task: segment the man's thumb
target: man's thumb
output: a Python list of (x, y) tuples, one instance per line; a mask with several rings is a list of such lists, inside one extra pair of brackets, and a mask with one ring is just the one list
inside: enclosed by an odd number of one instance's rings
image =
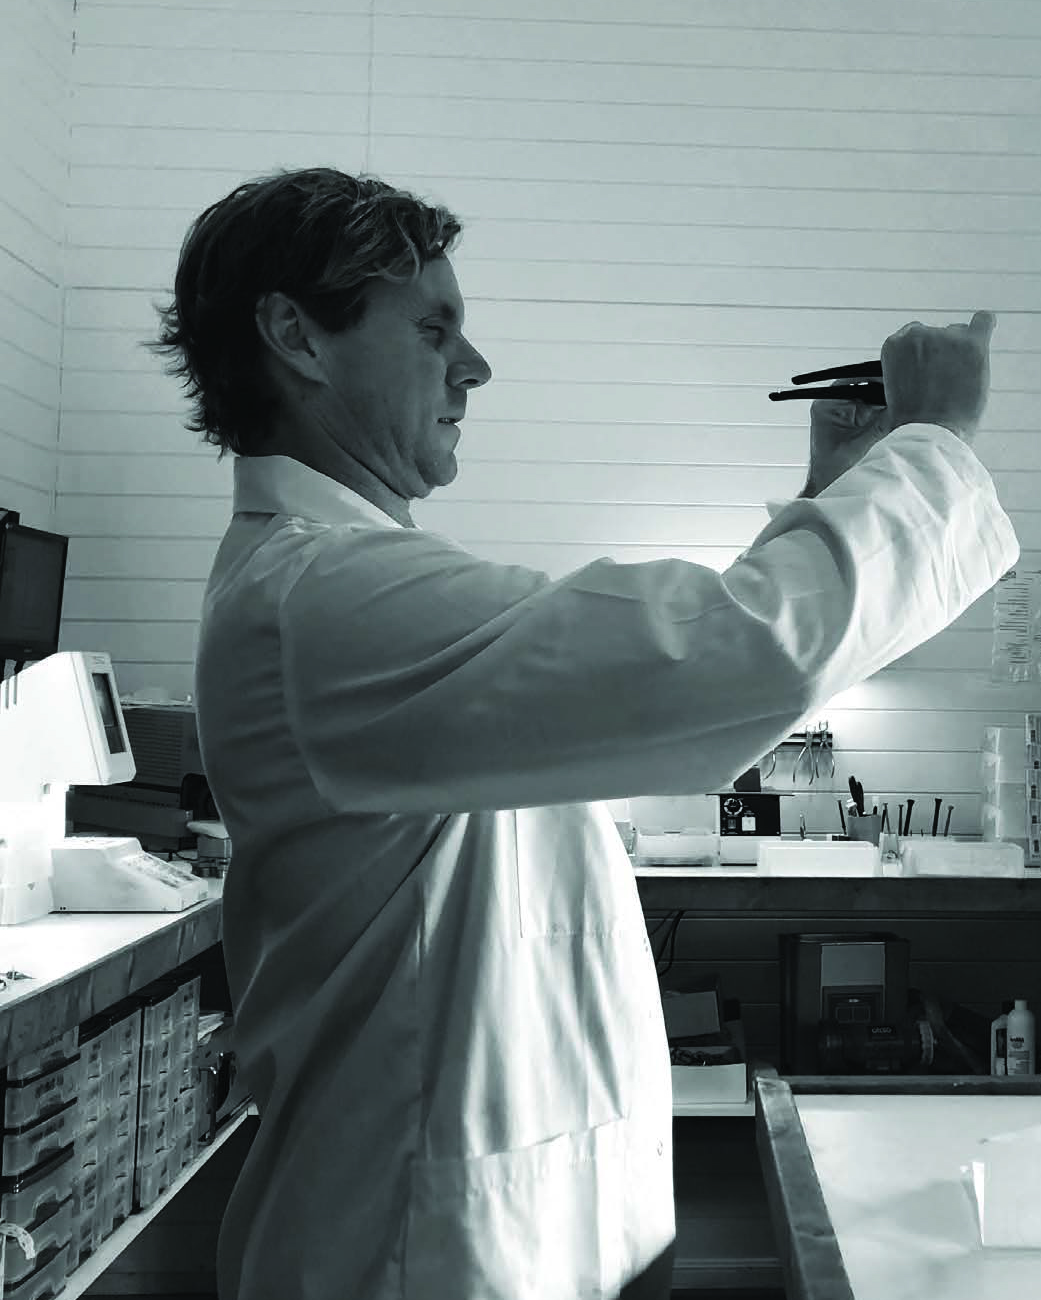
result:
[(970, 331), (982, 336), (982, 342), (987, 345), (996, 326), (996, 317), (994, 313), (987, 311), (976, 311), (969, 324)]

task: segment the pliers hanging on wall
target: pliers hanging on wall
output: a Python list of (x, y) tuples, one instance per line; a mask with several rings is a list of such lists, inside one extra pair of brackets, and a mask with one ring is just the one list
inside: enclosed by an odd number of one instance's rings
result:
[[(831, 760), (830, 776), (834, 774), (835, 767), (834, 758), (828, 733), (828, 725), (826, 720), (823, 725), (819, 725), (815, 728), (807, 728), (804, 737), (804, 744), (798, 755), (793, 768), (793, 785), (796, 781), (803, 756), (807, 756), (809, 768), (809, 785), (813, 783), (815, 777), (821, 777), (819, 759), (827, 752)], [(819, 754), (814, 755), (814, 740), (820, 741)]]
[(773, 401), (822, 398), (833, 400), (854, 400), (881, 407), (886, 406), (886, 397), (882, 377), (882, 361), (870, 360), (793, 376), (792, 383), (799, 385), (827, 379), (850, 379), (850, 384), (769, 392), (769, 398)]

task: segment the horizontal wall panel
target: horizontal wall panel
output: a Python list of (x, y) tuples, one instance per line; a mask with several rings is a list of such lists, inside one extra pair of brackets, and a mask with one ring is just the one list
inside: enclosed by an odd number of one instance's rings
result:
[[(61, 650), (102, 650), (110, 655), (114, 663), (136, 663), (143, 667), (142, 677), (147, 684), (162, 683), (166, 674), (155, 670), (155, 665), (178, 664), (189, 668), (194, 662), (198, 641), (198, 620), (178, 622), (158, 620), (155, 610), (146, 611), (146, 617), (122, 622), (101, 622), (93, 620), (62, 619)], [(135, 689), (125, 683), (117, 668), (117, 682), (121, 691)]]
[[(100, 573), (109, 579), (132, 579), (139, 582), (189, 581), (197, 584), (204, 581), (212, 566), (219, 544), (217, 538), (199, 539), (168, 539), (146, 538), (136, 539), (133, 547), (127, 547), (120, 539), (88, 537), (76, 536), (70, 545), (67, 569), (67, 579), (96, 579)], [(187, 574), (202, 576), (187, 580)], [(230, 520), (230, 501), (226, 516)]]
[(455, 95), (427, 96), (399, 94), (373, 96), (372, 129), (378, 135), (423, 134), (423, 123), (437, 121), (439, 136), (481, 140), (544, 140), (658, 144), (671, 140), (702, 148), (798, 148), (812, 151), (824, 149), (922, 153), (1039, 153), (1041, 144), (1033, 135), (1033, 119), (1029, 115), (964, 113), (895, 112), (882, 106), (854, 113), (837, 113), (830, 109), (720, 108), (694, 104), (634, 104), (527, 101), (522, 109), (508, 100), (481, 100)]
[(177, 88), (184, 91), (220, 86), (228, 90), (253, 91), (267, 87), (278, 93), (288, 91), (342, 92), (346, 89), (363, 90), (368, 86), (368, 42), (359, 38), (359, 48), (294, 54), (290, 57), (275, 51), (238, 50), (233, 58), (219, 49), (187, 50), (126, 44), (118, 47), (92, 45), (85, 34), (79, 42), (76, 57), (76, 80), (78, 85)]
[(540, 60), (549, 63), (632, 63), (644, 71), (657, 65), (736, 69), (779, 68), (810, 71), (877, 71), (888, 76), (898, 73), (961, 75), (970, 70), (977, 76), (1034, 76), (1041, 59), (1041, 40), (1027, 33), (1016, 39), (980, 41), (977, 37), (932, 34), (926, 42), (919, 36), (879, 32), (869, 42), (857, 31), (832, 30), (816, 32), (773, 26), (766, 40), (762, 30), (719, 26), (692, 28), (679, 24), (657, 23), (652, 9), (641, 24), (557, 21), (548, 26), (530, 21), (509, 22), (497, 19), (377, 15), (374, 31), (375, 55), (414, 54), (432, 60), (482, 59), (494, 62)]
[[(289, 55), (368, 48), (371, 19), (367, 5), (357, 2), (344, 4), (338, 13), (309, 12), (310, 4), (296, 8), (284, 6), (268, 14), (178, 5), (150, 5), (146, 24), (138, 23), (136, 48), (157, 48), (172, 53), (176, 51), (228, 51), (238, 58), (245, 52), (268, 52)], [(136, 5), (121, 7), (100, 7), (92, 15), (81, 50), (96, 46), (120, 47), (125, 45), (128, 22), (134, 22)]]
[(311, 165), (307, 160), (320, 155), (331, 165), (353, 153), (358, 137), (365, 132), (365, 102), (357, 100), (357, 109), (346, 123), (337, 119), (337, 130), (317, 137), (311, 132), (223, 130), (216, 123), (207, 129), (84, 127), (75, 130), (73, 142), (79, 167), (117, 165), (121, 168), (182, 169), (190, 158), (192, 170), (245, 170), (258, 174), (281, 167), (292, 168)]
[[(941, 34), (1021, 37), (1035, 18), (1034, 0), (1005, 0), (998, 11), (988, 0), (876, 0), (872, 7), (857, 10), (855, 30), (866, 36), (874, 33)], [(655, 22), (697, 28), (719, 26), (720, 12), (715, 6), (683, 0), (654, 0), (653, 8), (635, 12), (630, 0), (570, 0), (565, 20), (637, 25), (646, 22), (651, 13)], [(803, 0), (796, 9), (773, 0), (727, 0), (727, 26), (765, 31), (780, 27), (790, 30), (823, 31), (849, 29), (833, 0)], [(514, 0), (376, 0), (372, 11), (379, 15), (516, 20)], [(214, 11), (242, 10), (244, 0), (148, 0), (154, 7)], [(562, 20), (558, 0), (528, 0), (524, 8), (527, 19), (553, 22)], [(129, 0), (90, 0), (91, 15), (113, 11), (129, 17), (142, 6)], [(249, 0), (249, 13), (279, 16), (286, 12), (285, 0)], [(338, 0), (307, 0), (306, 12), (341, 14), (346, 7)], [(356, 2), (350, 9), (361, 12), (364, 6)], [(53, 10), (62, 0), (49, 0)]]
[[(1004, 0), (999, 12), (986, 0), (877, 0), (869, 7), (856, 9), (854, 30), (865, 36), (877, 33), (977, 35), (1018, 37), (1025, 31), (1033, 31), (1033, 0)], [(779, 27), (792, 31), (822, 31), (846, 29), (845, 16), (832, 0), (801, 0), (797, 8), (771, 0), (727, 0), (726, 21), (730, 28), (750, 28), (762, 33)], [(680, 0), (654, 0), (653, 6), (635, 12), (631, 0), (570, 0), (566, 19), (638, 25), (653, 14), (653, 21), (695, 29), (719, 26), (721, 12), (716, 5)], [(429, 17), (516, 19), (514, 0), (376, 0), (375, 11), (381, 15), (421, 15)], [(561, 21), (559, 0), (526, 0), (525, 17), (533, 21)], [(209, 7), (236, 5), (237, 0), (193, 0)], [(263, 9), (277, 7), (281, 0), (253, 0), (252, 8)], [(309, 9), (327, 9), (335, 0), (307, 0)], [(116, 0), (94, 0), (102, 8)]]
[(779, 188), (812, 188), (850, 192), (880, 190), (907, 196), (916, 192), (1020, 194), (1035, 195), (1040, 187), (1041, 156), (1037, 155), (856, 152), (840, 150), (705, 148), (676, 141), (652, 144), (497, 141), (494, 150), (478, 151), (460, 150), (456, 142), (423, 135), (418, 129), (409, 135), (380, 135), (373, 138), (373, 165), (420, 178), (470, 177), (573, 181), (616, 181), (621, 174), (629, 184), (662, 185), (695, 183), (711, 187), (747, 186), (761, 192)]
[[(1004, 115), (1038, 114), (1038, 83), (1034, 75), (976, 77), (970, 67), (958, 73), (927, 76), (910, 69), (885, 72), (829, 67), (812, 71), (762, 66), (738, 75), (733, 67), (714, 67), (706, 63), (695, 68), (662, 62), (652, 67), (623, 62), (560, 62), (553, 58), (534, 60), (441, 58), (380, 52), (373, 58), (372, 85), (375, 95), (419, 94), (436, 96), (448, 84), (454, 95), (495, 100), (543, 100), (651, 104), (704, 104), (719, 107), (814, 108), (826, 102), (838, 113), (876, 110), (881, 101), (893, 111), (963, 112), (967, 103), (982, 103), (987, 111)], [(546, 26), (550, 42), (554, 29)]]
[(96, 127), (105, 126), (125, 131), (134, 128), (190, 129), (256, 132), (308, 132), (315, 137), (365, 130), (369, 103), (366, 84), (345, 83), (326, 92), (308, 88), (292, 91), (280, 85), (276, 96), (262, 85), (252, 90), (239, 91), (220, 85), (207, 86), (187, 95), (178, 87), (79, 85), (76, 90), (76, 117), (72, 138), (78, 142)]
[(174, 623), (194, 624), (200, 614), (205, 583), (201, 580), (189, 581), (179, 578), (166, 581), (155, 579), (143, 581), (128, 579), (115, 579), (107, 574), (93, 578), (67, 578), (63, 607), (63, 617), (73, 621), (87, 619), (120, 622), (156, 621)]
[(56, 527), (71, 534), (100, 537), (129, 539), (138, 537), (169, 538), (191, 537), (204, 538), (220, 537), (227, 527), (229, 512), (225, 503), (217, 499), (203, 500), (187, 497), (79, 496), (64, 494), (59, 499)]

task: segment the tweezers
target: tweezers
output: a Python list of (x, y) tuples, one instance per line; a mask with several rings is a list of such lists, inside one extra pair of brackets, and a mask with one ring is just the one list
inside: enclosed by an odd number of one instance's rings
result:
[(881, 360), (870, 360), (793, 376), (792, 383), (799, 385), (821, 380), (847, 378), (858, 382), (849, 384), (778, 391), (769, 393), (770, 400), (777, 401), (806, 398), (810, 399), (822, 397), (834, 400), (850, 399), (878, 406), (886, 406), (886, 398), (883, 384), (872, 380), (881, 380), (883, 372)]

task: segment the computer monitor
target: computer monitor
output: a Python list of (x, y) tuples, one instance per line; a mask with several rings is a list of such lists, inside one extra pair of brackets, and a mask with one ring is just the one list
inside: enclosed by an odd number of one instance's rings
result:
[(15, 523), (0, 527), (0, 664), (9, 659), (17, 662), (38, 661), (57, 652), (69, 538)]

